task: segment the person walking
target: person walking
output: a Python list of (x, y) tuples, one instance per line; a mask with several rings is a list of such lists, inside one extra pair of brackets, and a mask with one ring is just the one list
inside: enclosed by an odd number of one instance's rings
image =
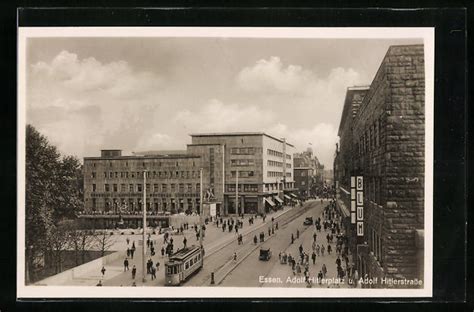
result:
[(236, 252), (234, 252), (233, 257), (234, 262), (238, 261), (237, 260), (237, 256)]
[(254, 235), (254, 240), (253, 238), (254, 241), (255, 246), (256, 245), (258, 240), (256, 235)]
[(102, 282), (100, 279), (98, 283), (99, 284), (95, 285), (100, 287), (103, 286), (102, 283)]
[(299, 239), (299, 235), (300, 233), (298, 229), (296, 233), (296, 238)]
[(136, 274), (137, 270), (135, 265), (133, 265), (131, 273), (132, 273), (132, 279), (135, 279)]
[(156, 266), (156, 270), (159, 271), (160, 263), (161, 262), (157, 261)]
[(161, 254), (163, 258), (165, 254), (165, 250), (163, 245), (161, 248)]
[(292, 232), (291, 237), (291, 244), (295, 243), (294, 242), (294, 237)]
[(127, 248), (126, 255), (127, 253), (127, 257), (130, 257), (131, 252), (130, 248)]
[(151, 280), (157, 279), (156, 278), (156, 268), (152, 266), (151, 269)]
[(325, 264), (323, 264), (322, 266), (322, 270), (321, 268), (323, 275), (324, 279), (325, 278), (327, 273), (327, 268)]
[(328, 244), (327, 248), (327, 252), (329, 256), (330, 255), (332, 250), (331, 245)]
[(316, 259), (316, 255), (314, 251), (313, 251), (311, 256), (313, 264), (314, 266)]
[(321, 256), (324, 256), (325, 250), (325, 248), (323, 244), (321, 247)]
[(184, 247), (182, 248), (186, 248), (187, 246), (187, 240), (185, 236), (183, 240), (183, 245)]
[(102, 276), (104, 276), (106, 271), (105, 267), (103, 266), (101, 270)]
[(124, 272), (129, 270), (129, 263), (128, 258), (125, 258), (124, 263)]
[(302, 244), (300, 244), (299, 249), (299, 253), (302, 254), (303, 252), (303, 248)]

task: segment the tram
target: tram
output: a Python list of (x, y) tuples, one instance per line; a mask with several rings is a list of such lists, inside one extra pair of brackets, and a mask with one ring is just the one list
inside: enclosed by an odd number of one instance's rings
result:
[(165, 286), (178, 286), (185, 281), (194, 273), (201, 269), (203, 265), (203, 251), (201, 247), (193, 245), (191, 246), (177, 251), (177, 252), (170, 256), (169, 260), (165, 264)]

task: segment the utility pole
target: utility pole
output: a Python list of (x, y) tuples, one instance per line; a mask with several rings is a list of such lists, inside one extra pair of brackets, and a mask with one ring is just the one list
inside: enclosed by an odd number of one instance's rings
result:
[(146, 178), (147, 172), (145, 169), (143, 172), (143, 178), (144, 176), (143, 183), (144, 181), (143, 188), (143, 250), (143, 255), (142, 253), (143, 258), (142, 265), (143, 279), (143, 283), (147, 282), (146, 281), (146, 269), (145, 271), (146, 263)]
[(235, 203), (236, 207), (235, 208), (236, 214), (239, 214), (239, 210), (238, 193), (238, 178), (239, 172), (240, 171), (236, 170), (236, 183), (235, 188), (236, 192), (235, 199)]
[(204, 169), (200, 168), (200, 207), (199, 216), (200, 221), (199, 240), (201, 248), (202, 249), (203, 247), (203, 222), (202, 218), (203, 212), (203, 170)]

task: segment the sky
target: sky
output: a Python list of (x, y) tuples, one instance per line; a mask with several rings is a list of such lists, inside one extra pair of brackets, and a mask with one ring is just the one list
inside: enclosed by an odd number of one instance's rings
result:
[(268, 38), (99, 38), (69, 38), (29, 38), (27, 42), (26, 103), (26, 122), (33, 125), (66, 155), (74, 155), (78, 157), (99, 156), (101, 149), (122, 149), (125, 155), (140, 151), (185, 149), (191, 141), (190, 133), (255, 131), (286, 139), (300, 152), (311, 146), (315, 154), (327, 168), (332, 168), (338, 129), (346, 90), (350, 86), (370, 85), (389, 45), (422, 43), (419, 39), (308, 39)]

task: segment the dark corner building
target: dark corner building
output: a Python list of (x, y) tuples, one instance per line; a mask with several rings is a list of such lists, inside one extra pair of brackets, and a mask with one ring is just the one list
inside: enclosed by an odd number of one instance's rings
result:
[[(344, 224), (349, 237), (349, 245), (360, 277), (384, 277), (398, 279), (423, 279), (424, 247), (424, 225), (425, 103), (424, 52), (423, 45), (407, 45), (403, 46), (390, 46), (370, 86), (348, 88), (338, 134), (340, 140), (334, 163), (334, 173), (336, 189), (337, 204), (344, 217)], [(355, 176), (363, 176), (363, 233), (358, 234), (351, 215), (353, 196), (351, 196), (351, 178)]]
[(319, 190), (324, 184), (324, 165), (321, 164), (318, 159), (313, 153), (311, 146), (306, 151), (299, 153), (294, 154), (294, 172), (295, 188), (298, 190), (300, 197), (304, 198), (316, 196)]
[[(140, 225), (143, 200), (143, 190), (146, 190), (146, 209), (151, 215), (149, 223), (164, 221), (167, 215), (179, 213), (200, 213), (200, 169), (203, 168), (203, 215), (211, 214), (211, 207), (215, 207), (216, 215), (223, 215), (264, 213), (295, 197), (293, 163), (294, 146), (281, 139), (259, 132), (244, 132), (240, 133), (225, 133), (191, 134), (191, 141), (186, 150), (149, 152), (124, 157), (121, 150), (102, 150), (100, 157), (84, 157), (84, 197), (85, 207), (82, 218), (108, 218), (112, 224), (119, 216)], [(146, 172), (146, 184), (144, 185), (144, 172)]]

